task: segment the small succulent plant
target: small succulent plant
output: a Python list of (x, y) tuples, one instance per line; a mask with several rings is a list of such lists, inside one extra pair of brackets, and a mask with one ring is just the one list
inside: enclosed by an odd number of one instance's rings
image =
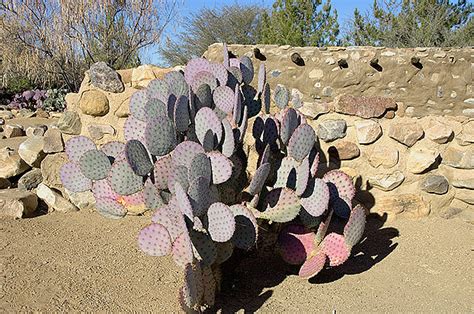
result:
[(62, 111), (66, 108), (66, 103), (64, 98), (67, 91), (63, 89), (56, 89), (44, 90), (37, 89), (33, 90), (27, 90), (21, 93), (14, 95), (13, 99), (7, 104), (10, 109), (31, 109), (29, 110), (43, 109), (47, 111)]
[[(225, 47), (223, 64), (217, 64), (201, 58), (191, 60), (182, 72), (168, 72), (164, 78), (151, 81), (147, 88), (137, 91), (131, 98), (129, 106), (130, 114), (124, 125), (124, 142), (112, 141), (98, 148), (91, 140), (83, 136), (74, 137), (67, 142), (65, 148), (69, 161), (59, 171), (65, 188), (74, 192), (92, 191), (95, 197), (97, 211), (106, 217), (121, 218), (129, 212), (140, 214), (148, 210), (153, 211), (151, 223), (143, 228), (138, 235), (138, 244), (141, 250), (152, 256), (170, 255), (183, 270), (184, 284), (178, 294), (183, 310), (194, 312), (213, 305), (221, 280), (220, 265), (232, 256), (234, 249), (251, 250), (259, 239), (259, 224), (270, 222), (278, 226), (278, 249), (284, 260), (292, 264), (302, 264), (300, 276), (311, 277), (324, 267), (328, 257), (330, 265), (339, 265), (349, 257), (351, 248), (362, 237), (365, 221), (365, 212), (361, 206), (351, 207), (355, 191), (351, 178), (336, 169), (327, 173), (321, 179), (316, 177), (320, 157), (314, 146), (316, 138), (315, 132), (296, 108), (289, 108), (290, 95), (286, 87), (280, 86), (274, 92), (274, 103), (280, 110), (276, 115), (270, 114), (271, 102), (270, 87), (265, 78), (265, 65), (261, 64), (258, 73), (257, 90), (250, 86), (255, 74), (252, 60), (246, 56), (229, 59)], [(255, 140), (255, 149), (259, 156), (255, 174), (249, 179), (247, 168), (249, 160), (242, 147), (249, 122), (253, 122), (251, 131)], [(333, 214), (348, 220), (343, 235), (326, 233)]]

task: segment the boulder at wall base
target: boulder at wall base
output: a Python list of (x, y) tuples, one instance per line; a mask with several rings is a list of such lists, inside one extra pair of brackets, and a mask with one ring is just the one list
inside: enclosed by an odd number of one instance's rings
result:
[(8, 217), (17, 219), (31, 216), (36, 210), (38, 205), (38, 200), (37, 196), (33, 193), (28, 191), (21, 191), (17, 189), (9, 189), (5, 190), (0, 190), (0, 217)]
[(52, 128), (47, 130), (44, 136), (44, 144), (43, 151), (46, 153), (55, 153), (62, 152), (64, 149), (64, 144), (62, 136), (62, 133), (56, 128)]
[(36, 168), (26, 173), (19, 179), (18, 184), (18, 189), (23, 190), (32, 190), (36, 188), (42, 181), (42, 176), (41, 169), (37, 168)]
[(18, 175), (23, 173), (31, 167), (24, 162), (22, 158), (18, 154), (18, 153), (12, 150), (7, 147), (0, 149), (0, 177), (7, 179)]
[(83, 114), (94, 116), (102, 116), (106, 115), (109, 111), (109, 102), (106, 96), (102, 92), (95, 90), (91, 90), (83, 93), (79, 103), (80, 108)]
[(92, 65), (89, 70), (89, 75), (91, 84), (96, 87), (105, 91), (113, 93), (120, 93), (124, 91), (124, 86), (118, 73), (104, 62), (97, 62)]
[(18, 152), (21, 158), (28, 164), (33, 167), (39, 167), (41, 162), (46, 155), (43, 150), (44, 145), (44, 141), (42, 136), (34, 136), (30, 137), (19, 146)]
[(43, 179), (43, 183), (52, 188), (63, 191), (63, 186), (60, 177), (59, 173), (60, 169), (64, 164), (68, 162), (68, 159), (65, 153), (59, 153), (55, 154), (50, 154), (45, 157), (41, 164), (41, 171)]
[(336, 112), (360, 117), (365, 118), (375, 118), (382, 117), (388, 109), (394, 110), (397, 109), (397, 105), (394, 99), (385, 97), (373, 96), (361, 96), (343, 95), (336, 100), (334, 108)]
[(53, 190), (44, 184), (42, 183), (37, 187), (36, 192), (37, 196), (41, 199), (48, 205), (49, 211), (69, 212), (78, 211), (79, 209), (68, 201), (59, 193)]
[(388, 132), (388, 136), (401, 143), (409, 147), (413, 146), (417, 141), (423, 137), (424, 133), (423, 128), (415, 122), (410, 123), (395, 123), (391, 125)]

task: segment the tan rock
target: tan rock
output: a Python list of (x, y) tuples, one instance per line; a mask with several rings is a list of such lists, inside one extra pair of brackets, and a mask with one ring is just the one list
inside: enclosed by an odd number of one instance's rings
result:
[(397, 194), (396, 196), (392, 195), (385, 197), (377, 198), (374, 207), (370, 210), (379, 213), (386, 213), (392, 218), (396, 217), (411, 218), (420, 218), (425, 217), (429, 215), (430, 211), (429, 205), (422, 199), (420, 195), (416, 194)]
[(442, 163), (455, 168), (468, 169), (474, 169), (474, 150), (467, 147), (466, 150), (463, 150), (450, 146), (442, 154)]
[(37, 187), (36, 192), (37, 196), (41, 199), (48, 205), (49, 211), (70, 212), (78, 211), (79, 210), (76, 206), (72, 204), (63, 197), (58, 192), (54, 191), (43, 183), (42, 183)]
[(65, 153), (59, 153), (55, 154), (48, 154), (41, 164), (41, 170), (43, 179), (43, 183), (49, 187), (62, 191), (63, 190), (63, 186), (59, 175), (59, 171), (62, 166), (69, 161)]
[(39, 167), (41, 162), (46, 155), (43, 150), (44, 145), (44, 141), (42, 136), (34, 136), (30, 137), (19, 146), (18, 152), (21, 158), (29, 165), (33, 167)]
[(118, 75), (119, 74), (122, 81), (124, 85), (130, 85), (132, 81), (132, 75), (133, 69), (124, 69), (120, 70), (117, 70)]
[(356, 144), (352, 142), (348, 141), (338, 141), (333, 144), (333, 145), (329, 147), (328, 152), (331, 157), (341, 160), (348, 160), (353, 159), (359, 156), (360, 156), (360, 150)]
[(299, 110), (302, 114), (312, 119), (314, 119), (321, 115), (322, 115), (329, 112), (330, 110), (330, 106), (328, 103), (324, 102), (304, 102), (303, 105)]
[(6, 190), (0, 190), (0, 217), (9, 217), (17, 219), (31, 216), (36, 210), (38, 205), (38, 201), (37, 197), (34, 193), (26, 191), (21, 191), (17, 189), (10, 189)]
[(413, 146), (419, 139), (423, 136), (424, 132), (421, 126), (414, 121), (409, 123), (405, 122), (406, 123), (393, 123), (390, 127), (388, 132), (388, 136), (405, 145), (409, 147)]
[(408, 156), (407, 163), (407, 170), (413, 173), (417, 174), (421, 173), (429, 168), (433, 164), (434, 164), (439, 155), (439, 151), (422, 148), (417, 148), (415, 149), (411, 149)]
[(97, 90), (91, 90), (83, 93), (79, 103), (82, 113), (93, 116), (102, 116), (106, 115), (109, 111), (109, 102), (106, 96), (101, 92)]
[(26, 129), (26, 136), (30, 137), (35, 136), (43, 136), (48, 128), (46, 125), (34, 125), (36, 126), (31, 126)]
[(366, 153), (369, 163), (372, 167), (377, 168), (381, 167), (386, 169), (394, 167), (398, 163), (399, 157), (399, 152), (396, 148), (384, 145), (375, 145)]
[(314, 69), (310, 71), (308, 75), (310, 79), (314, 79), (319, 80), (323, 78), (324, 76), (324, 71), (321, 69)]
[(474, 190), (466, 189), (456, 189), (456, 193), (455, 198), (464, 202), (470, 205), (474, 205)]
[(90, 137), (94, 140), (99, 140), (103, 138), (105, 134), (114, 135), (115, 135), (115, 129), (110, 125), (102, 125), (94, 124), (88, 126), (88, 130)]
[(79, 135), (81, 132), (82, 127), (82, 123), (80, 117), (78, 113), (74, 111), (67, 111), (63, 113), (62, 114), (57, 124), (57, 126), (62, 133), (66, 134), (75, 135)]
[(464, 146), (474, 144), (474, 120), (473, 120), (466, 123), (462, 126), (462, 131), (458, 134), (456, 138), (459, 145)]
[(152, 80), (156, 78), (156, 76), (153, 70), (154, 66), (146, 64), (133, 69), (131, 78), (133, 87), (138, 86), (146, 86), (150, 80)]
[(395, 172), (388, 174), (380, 174), (368, 177), (368, 183), (372, 186), (384, 191), (390, 191), (396, 188), (401, 185), (405, 178), (405, 177), (401, 171), (395, 171)]
[(382, 129), (380, 125), (376, 121), (370, 120), (358, 120), (353, 123), (355, 123), (356, 133), (359, 144), (370, 144), (375, 142), (382, 134)]
[(3, 147), (5, 148), (0, 149), (0, 178), (8, 178), (16, 176), (23, 173), (31, 167), (24, 162), (18, 154), (18, 153), (12, 150), (7, 147)]
[(5, 126), (4, 127), (4, 134), (6, 138), (10, 138), (24, 136), (25, 134), (23, 127), (20, 125), (13, 124), (9, 124)]
[(44, 136), (44, 144), (43, 151), (46, 153), (55, 153), (62, 152), (64, 149), (64, 144), (62, 136), (62, 133), (56, 128), (51, 128), (46, 131), (46, 132)]
[(454, 134), (453, 130), (448, 126), (444, 124), (440, 123), (435, 123), (434, 125), (427, 129), (425, 133), (428, 138), (434, 142), (439, 144), (443, 144), (446, 143), (451, 140)]
[(81, 210), (86, 210), (84, 209), (90, 210), (94, 209), (96, 201), (92, 192), (91, 191), (79, 192), (72, 192), (66, 189), (65, 190), (65, 195), (68, 197), (69, 201)]

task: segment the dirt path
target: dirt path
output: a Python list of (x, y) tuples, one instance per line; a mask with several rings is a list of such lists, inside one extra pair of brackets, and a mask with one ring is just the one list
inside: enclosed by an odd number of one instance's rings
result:
[[(400, 221), (381, 226), (378, 219), (371, 219), (366, 234), (369, 240), (355, 248), (356, 255), (342, 267), (325, 270), (309, 282), (291, 274), (292, 270), (277, 260), (245, 259), (236, 270), (235, 276), (224, 289), (219, 306), (223, 312), (248, 311), (300, 313), (313, 312), (404, 312), (446, 312), (457, 313), (474, 311), (474, 226), (457, 219), (447, 220), (432, 218), (419, 221)], [(135, 238), (138, 230), (150, 220), (146, 217), (130, 217), (117, 221), (105, 219), (94, 213), (80, 212), (66, 215), (57, 213), (20, 221), (0, 220), (0, 312), (37, 311), (105, 311), (109, 312), (130, 311), (179, 312), (176, 296), (180, 281), (180, 271), (169, 258), (156, 258), (145, 256), (137, 249)]]

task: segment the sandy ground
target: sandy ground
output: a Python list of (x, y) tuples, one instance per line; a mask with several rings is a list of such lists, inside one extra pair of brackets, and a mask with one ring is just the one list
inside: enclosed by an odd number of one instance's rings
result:
[[(354, 256), (345, 264), (337, 268), (327, 269), (311, 280), (303, 280), (294, 275), (294, 270), (285, 265), (278, 259), (265, 260), (248, 257), (241, 261), (232, 278), (227, 278), (216, 309), (225, 313), (240, 311), (251, 312), (255, 311), (279, 313), (338, 312), (436, 312), (465, 313), (474, 311), (474, 226), (457, 219), (447, 220), (433, 218), (416, 221), (396, 221), (382, 226), (380, 219), (370, 218), (365, 241), (354, 248)], [(181, 280), (180, 271), (169, 258), (155, 258), (146, 256), (138, 250), (135, 240), (138, 230), (150, 220), (146, 217), (128, 217), (119, 221), (105, 219), (94, 213), (80, 212), (68, 214), (55, 213), (24, 220), (0, 220), (0, 312), (39, 311), (47, 312), (68, 311), (102, 311), (113, 312), (146, 311), (170, 313), (179, 311), (176, 294)]]

